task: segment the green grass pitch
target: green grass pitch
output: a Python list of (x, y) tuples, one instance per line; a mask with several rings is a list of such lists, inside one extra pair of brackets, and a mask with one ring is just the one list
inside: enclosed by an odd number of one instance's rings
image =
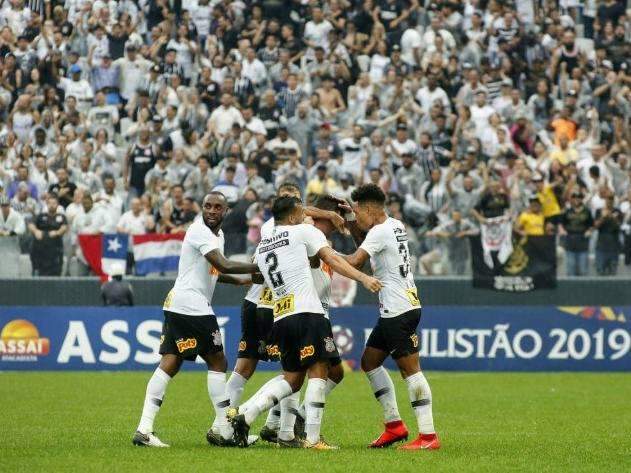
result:
[[(433, 389), (435, 422), (444, 446), (437, 452), (401, 452), (393, 448), (375, 451), (366, 449), (366, 444), (379, 434), (381, 426), (381, 411), (362, 373), (350, 373), (328, 399), (324, 418), (323, 435), (330, 441), (339, 445), (341, 450), (328, 452), (278, 449), (262, 442), (248, 449), (222, 449), (210, 447), (205, 440), (205, 433), (210, 424), (212, 409), (207, 396), (205, 374), (201, 372), (183, 372), (171, 383), (155, 427), (162, 439), (173, 446), (162, 450), (133, 447), (130, 442), (140, 414), (148, 372), (120, 373), (0, 373), (0, 403), (2, 407), (0, 439), (0, 470), (7, 472), (97, 471), (102, 472), (140, 471), (145, 472), (249, 472), (338, 471), (349, 472), (450, 471), (596, 471), (600, 472), (631, 471), (631, 376), (627, 374), (578, 374), (456, 373), (428, 372), (428, 378)], [(404, 383), (393, 373), (401, 412), (411, 432), (416, 430)], [(245, 391), (247, 397), (273, 374), (268, 372), (256, 375)], [(251, 432), (256, 434), (262, 422), (261, 417)]]

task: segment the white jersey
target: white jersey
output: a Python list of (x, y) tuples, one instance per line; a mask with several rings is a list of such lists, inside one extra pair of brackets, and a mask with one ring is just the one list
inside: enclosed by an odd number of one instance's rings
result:
[(408, 239), (406, 230), (402, 222), (396, 219), (388, 217), (386, 221), (373, 227), (368, 233), (360, 247), (371, 256), (371, 265), (374, 275), (383, 285), (379, 293), (380, 309), (380, 316), (386, 318), (392, 318), (421, 306), (414, 280), (410, 267), (409, 258)]
[[(273, 295), (271, 290), (264, 284), (252, 284), (245, 297), (245, 299), (253, 303), (257, 304), (257, 308), (273, 308)], [(265, 238), (265, 235), (272, 232), (274, 227), (274, 218), (272, 217), (263, 224), (261, 228), (261, 239)]]
[(275, 321), (297, 313), (310, 313), (325, 314), (314, 283), (308, 258), (315, 256), (321, 248), (328, 246), (326, 238), (322, 232), (311, 225), (306, 224), (276, 226), (272, 232), (263, 237), (256, 250), (256, 260), (268, 287), (272, 288), (274, 303), (273, 309)]
[(211, 304), (212, 298), (218, 278), (219, 272), (209, 264), (204, 255), (217, 248), (223, 255), (224, 247), (224, 238), (223, 233), (220, 229), (218, 236), (214, 234), (200, 216), (189, 227), (183, 240), (178, 269), (178, 276), (172, 289), (167, 296), (162, 309), (179, 314), (200, 316), (214, 314)]
[(329, 313), (331, 294), (331, 285), (333, 272), (329, 265), (319, 260), (320, 266), (317, 268), (311, 268), (311, 272), (314, 283), (323, 308), (325, 317), (329, 319)]

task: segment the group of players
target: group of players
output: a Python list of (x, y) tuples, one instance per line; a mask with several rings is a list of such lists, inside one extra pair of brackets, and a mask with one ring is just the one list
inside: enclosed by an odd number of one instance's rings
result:
[[(148, 383), (141, 419), (133, 438), (134, 445), (168, 447), (155, 434), (153, 424), (162, 403), (168, 383), (178, 372), (184, 360), (195, 360), (199, 355), (208, 365), (207, 387), (215, 412), (215, 419), (206, 436), (209, 444), (225, 447), (236, 446), (247, 447), (259, 437), (249, 435), (250, 427), (259, 415), (268, 410), (266, 423), (260, 433), (261, 439), (291, 448), (336, 449), (321, 437), (320, 429), (327, 396), (342, 380), (344, 373), (328, 317), (332, 272), (358, 281), (370, 291), (379, 293), (380, 316), (366, 343), (361, 364), (375, 396), (383, 408), (385, 429), (369, 446), (378, 449), (408, 439), (409, 433), (399, 414), (393, 382), (383, 364), (388, 355), (394, 359), (407, 385), (410, 401), (418, 423), (419, 436), (399, 448), (410, 450), (441, 448), (433, 425), (431, 389), (420, 368), (418, 330), (421, 314), (421, 305), (410, 266), (407, 234), (403, 223), (388, 216), (385, 210), (385, 195), (379, 187), (371, 184), (360, 186), (352, 194), (353, 206), (328, 196), (321, 197), (313, 207), (303, 207), (298, 187), (288, 183), (280, 186), (272, 208), (273, 217), (263, 225), (253, 264), (231, 261), (223, 256), (224, 240), (221, 224), (228, 209), (225, 196), (214, 191), (204, 198), (201, 217), (195, 220), (187, 230), (182, 246), (177, 278), (164, 303), (164, 321), (160, 345), (161, 361)], [(243, 302), (241, 317), (242, 332), (236, 366), (226, 382), (227, 362), (223, 351), (222, 338), (211, 303), (216, 282), (251, 286)], [(245, 385), (254, 372), (259, 360), (280, 361), (283, 373), (267, 382), (247, 401), (240, 404)], [(352, 255), (339, 255), (330, 246), (328, 240), (335, 230), (349, 231), (359, 246)], [(369, 259), (374, 277), (360, 271)], [(307, 380), (304, 401), (300, 405), (300, 392), (306, 376)], [(243, 279), (234, 274), (252, 274), (251, 278)]]

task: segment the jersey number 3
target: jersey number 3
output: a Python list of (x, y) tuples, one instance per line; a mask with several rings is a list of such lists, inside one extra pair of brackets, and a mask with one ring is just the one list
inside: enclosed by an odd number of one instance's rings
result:
[(276, 271), (278, 264), (278, 260), (277, 255), (273, 252), (271, 252), (266, 256), (265, 261), (268, 266), (268, 275), (273, 286), (275, 288), (282, 286), (284, 283), (281, 273)]
[(404, 243), (400, 243), (398, 250), (402, 260), (402, 264), (399, 267), (400, 273), (403, 278), (407, 278), (410, 271), (410, 266), (408, 249)]

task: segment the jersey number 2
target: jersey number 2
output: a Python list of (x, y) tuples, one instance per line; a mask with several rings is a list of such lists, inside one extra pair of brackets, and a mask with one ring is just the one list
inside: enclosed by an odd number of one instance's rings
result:
[(280, 272), (276, 272), (278, 265), (278, 260), (277, 256), (273, 251), (266, 256), (265, 261), (268, 266), (268, 275), (274, 288), (276, 288), (283, 285), (284, 283), (282, 276)]

